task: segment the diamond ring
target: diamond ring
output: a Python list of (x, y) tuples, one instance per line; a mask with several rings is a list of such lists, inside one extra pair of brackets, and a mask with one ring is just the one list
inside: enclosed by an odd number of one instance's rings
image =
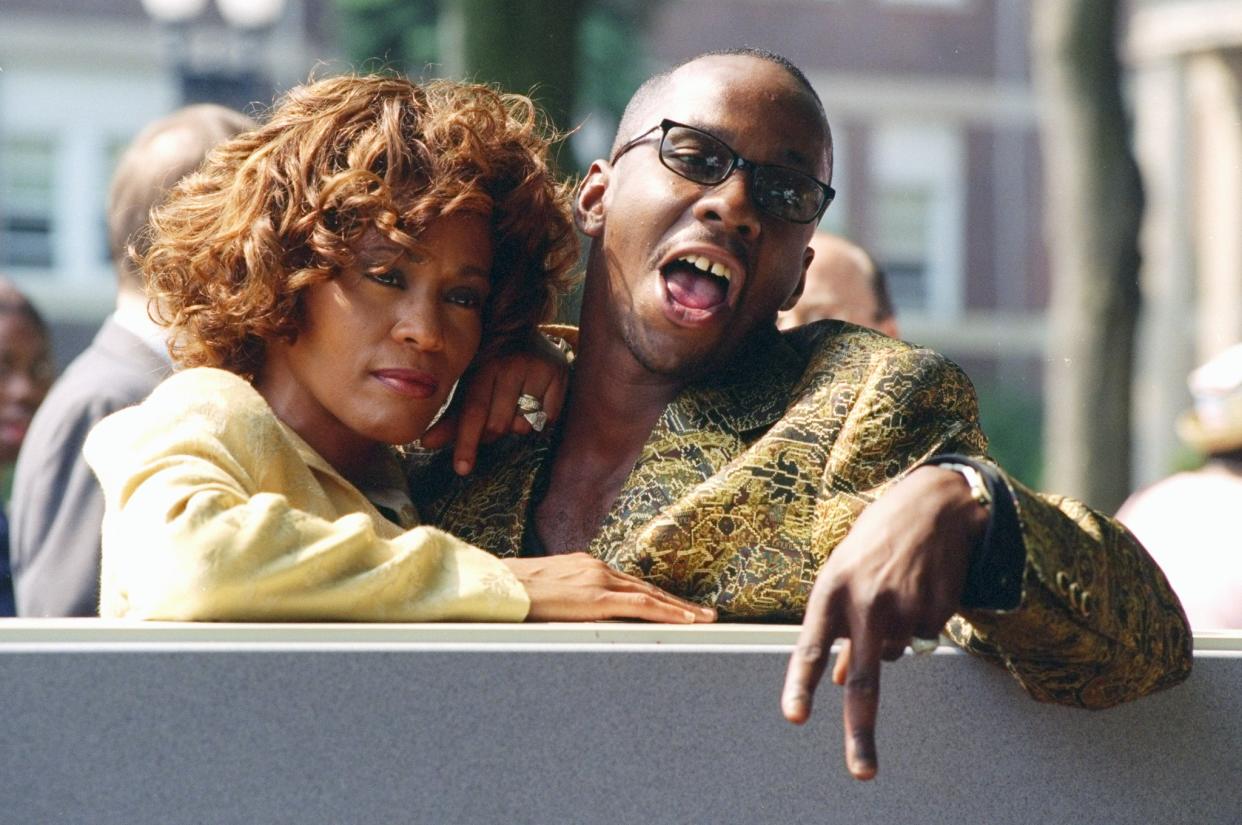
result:
[(540, 400), (531, 394), (521, 393), (517, 400), (517, 411), (531, 426), (536, 432), (542, 432), (548, 421), (547, 415)]

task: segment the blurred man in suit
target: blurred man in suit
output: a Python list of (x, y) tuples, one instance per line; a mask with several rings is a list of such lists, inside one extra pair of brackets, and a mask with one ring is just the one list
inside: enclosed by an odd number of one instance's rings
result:
[(256, 125), (242, 114), (220, 106), (207, 104), (187, 107), (148, 125), (132, 142), (120, 160), (110, 187), (107, 208), (109, 248), (117, 276), (117, 305), (88, 348), (69, 365), (34, 418), (17, 462), (11, 512), (11, 550), (18, 616), (84, 616), (97, 615), (100, 559), (100, 532), (104, 503), (98, 484), (81, 455), (83, 439), (96, 422), (113, 412), (141, 401), (172, 370), (163, 330), (150, 319), (142, 279), (129, 254), (130, 246), (142, 250), (148, 214), (173, 184), (196, 168), (214, 145)]

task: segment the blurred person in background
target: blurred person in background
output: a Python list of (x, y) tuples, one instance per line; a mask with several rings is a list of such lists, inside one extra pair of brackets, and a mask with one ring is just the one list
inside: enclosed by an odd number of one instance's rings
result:
[(814, 256), (806, 272), (804, 289), (793, 308), (779, 313), (777, 324), (782, 331), (823, 319), (837, 319), (872, 329), (894, 338), (900, 337), (885, 273), (864, 249), (840, 236), (817, 230), (810, 243)]
[(1136, 535), (1164, 571), (1181, 600), (1194, 630), (1242, 629), (1242, 549), (1238, 512), (1242, 504), (1242, 343), (1217, 355), (1191, 373), (1188, 382), (1195, 405), (1178, 419), (1177, 432), (1184, 442), (1208, 458), (1200, 469), (1178, 473), (1135, 493), (1121, 507), (1116, 517)]
[(48, 329), (38, 312), (22, 293), (8, 280), (0, 278), (0, 496), (3, 500), (0, 505), (0, 616), (15, 616), (14, 596), (10, 571), (10, 521), (7, 513), (15, 461), (31, 426), (32, 419), (51, 386), (54, 372)]
[(12, 514), (12, 555), (18, 615), (35, 617), (92, 616), (97, 614), (100, 564), (100, 530), (104, 504), (99, 485), (82, 458), (81, 449), (89, 428), (110, 413), (140, 402), (173, 370), (163, 330), (150, 319), (142, 277), (129, 253), (145, 251), (148, 215), (175, 183), (198, 167), (212, 146), (256, 125), (250, 118), (222, 106), (204, 104), (187, 107), (149, 124), (133, 140), (120, 159), (108, 192), (107, 213), (109, 250), (117, 278), (116, 306), (90, 345), (66, 369), (33, 422), (16, 468)]

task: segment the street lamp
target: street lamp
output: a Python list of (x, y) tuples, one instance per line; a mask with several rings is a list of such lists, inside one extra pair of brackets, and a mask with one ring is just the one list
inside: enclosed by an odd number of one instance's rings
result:
[[(209, 0), (141, 0), (144, 11), (168, 30), (173, 64), (180, 84), (182, 103), (213, 102), (243, 110), (255, 102), (265, 104), (271, 99), (272, 85), (261, 65), (263, 38), (284, 13), (286, 0), (216, 0), (216, 6), (229, 31), (227, 42), (216, 40), (197, 56), (192, 48), (191, 27), (206, 9)], [(200, 40), (206, 29), (199, 27)]]
[[(283, 13), (286, 0), (217, 0), (217, 5), (224, 19), (231, 25), (240, 29), (252, 30), (263, 29), (275, 23)], [(202, 0), (169, 0), (173, 2), (202, 4)]]
[(163, 23), (172, 24), (185, 23), (201, 14), (207, 5), (207, 0), (142, 0), (142, 5), (144, 9), (150, 16)]

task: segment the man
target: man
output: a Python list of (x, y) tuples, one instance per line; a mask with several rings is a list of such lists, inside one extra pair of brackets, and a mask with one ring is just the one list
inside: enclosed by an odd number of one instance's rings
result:
[(109, 190), (107, 211), (109, 247), (117, 278), (116, 308), (88, 348), (69, 365), (34, 418), (17, 463), (11, 512), (12, 554), (18, 616), (97, 616), (100, 567), (100, 532), (104, 503), (98, 484), (81, 455), (82, 442), (95, 423), (112, 412), (139, 402), (172, 370), (163, 333), (150, 319), (141, 276), (129, 254), (130, 243), (139, 251), (145, 249), (144, 229), (151, 209), (178, 180), (195, 169), (214, 145), (256, 125), (248, 117), (219, 105), (191, 105), (147, 126), (132, 142), (120, 160)]
[(784, 330), (825, 319), (836, 319), (873, 329), (894, 338), (900, 337), (884, 273), (869, 254), (859, 246), (839, 236), (817, 230), (810, 244), (814, 257), (806, 273), (803, 292), (794, 307), (778, 314), (777, 327)]
[(932, 352), (831, 320), (779, 335), (775, 314), (795, 303), (814, 254), (807, 244), (831, 196), (831, 139), (822, 106), (802, 73), (778, 55), (745, 50), (702, 56), (645, 83), (626, 109), (610, 159), (593, 162), (577, 194), (576, 222), (590, 240), (577, 355), (565, 410), (556, 431), (535, 439), (498, 441), (482, 454), (475, 477), (454, 483), (443, 466), (418, 480), (427, 493), (424, 511), (435, 523), (501, 555), (586, 551), (680, 595), (716, 606), (722, 617), (789, 618), (807, 614), (782, 703), (787, 718), (803, 722), (833, 639), (847, 639), (851, 652), (837, 661), (844, 684), (847, 766), (859, 779), (874, 776), (880, 659), (897, 656), (914, 637), (935, 637), (956, 612), (948, 630), (960, 645), (1005, 666), (1038, 698), (1099, 708), (1179, 682), (1190, 668), (1190, 635), (1175, 597), (1144, 551), (1115, 523), (1074, 501), (1035, 495), (988, 463), (972, 387), (962, 371)]

